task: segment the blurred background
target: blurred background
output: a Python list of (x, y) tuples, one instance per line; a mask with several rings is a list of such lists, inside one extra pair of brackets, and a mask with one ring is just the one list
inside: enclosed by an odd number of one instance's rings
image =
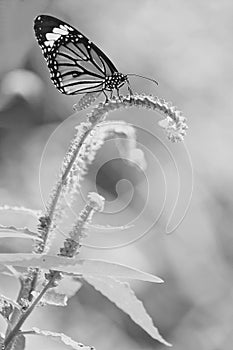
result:
[[(160, 86), (138, 78), (130, 78), (133, 92), (152, 94), (173, 102), (187, 116), (189, 129), (184, 144), (170, 144), (157, 124), (160, 116), (150, 112), (132, 109), (110, 114), (109, 119), (126, 121), (135, 126), (140, 149), (144, 151), (147, 169), (143, 170), (119, 159), (118, 148), (113, 141), (106, 142), (91, 166), (82, 187), (82, 196), (78, 197), (75, 210), (83, 207), (87, 192), (95, 190), (106, 197), (106, 212), (95, 218), (97, 224), (117, 226), (133, 223), (133, 227), (125, 231), (93, 230), (89, 235), (88, 246), (83, 248), (81, 256), (117, 261), (156, 274), (165, 280), (165, 284), (134, 283), (133, 287), (165, 339), (173, 344), (174, 350), (231, 350), (233, 341), (233, 263), (232, 210), (233, 164), (232, 160), (233, 139), (231, 118), (233, 75), (232, 64), (233, 56), (233, 2), (229, 0), (186, 1), (182, 0), (120, 0), (116, 1), (72, 0), (0, 0), (0, 205), (6, 204), (42, 210), (57, 176), (64, 155), (74, 131), (74, 126), (85, 120), (85, 111), (71, 116), (72, 106), (80, 98), (61, 95), (51, 83), (47, 67), (33, 33), (33, 19), (40, 13), (51, 14), (75, 26), (102, 49), (112, 60), (120, 72), (140, 74), (158, 80)], [(26, 325), (65, 333), (75, 339), (100, 349), (159, 349), (163, 346), (152, 339), (123, 313), (86, 283), (70, 301), (67, 308), (46, 307), (36, 311)], [(170, 236), (164, 232), (175, 201), (179, 185), (174, 163), (179, 168), (181, 197), (176, 214), (176, 223), (184, 216), (183, 220)], [(0, 252), (30, 252), (31, 246), (23, 240), (5, 239), (1, 241)], [(0, 223), (32, 227), (37, 225), (28, 217), (0, 212)], [(0, 276), (0, 287), (3, 294), (15, 297), (18, 285), (11, 277)], [(46, 346), (50, 349), (64, 348), (39, 337), (30, 337), (28, 341), (28, 349), (39, 349)], [(194, 187), (189, 211), (184, 215), (192, 188), (192, 167), (194, 172)], [(64, 233), (57, 238), (57, 243), (64, 238)], [(128, 93), (123, 87), (121, 94)]]

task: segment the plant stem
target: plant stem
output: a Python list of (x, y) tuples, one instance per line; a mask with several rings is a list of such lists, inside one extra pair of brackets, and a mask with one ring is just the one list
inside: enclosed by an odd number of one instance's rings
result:
[[(90, 128), (86, 130), (86, 131), (83, 135), (77, 147), (70, 160), (70, 161), (61, 177), (61, 180), (57, 183), (55, 193), (49, 206), (48, 207), (47, 214), (48, 212), (47, 216), (49, 219), (47, 227), (46, 225), (45, 238), (44, 244), (46, 247), (46, 242), (48, 238), (51, 226), (55, 211), (62, 189), (65, 184), (67, 177), (74, 162), (83, 143), (95, 124), (95, 123), (91, 124), (90, 123)], [(35, 275), (31, 283), (31, 290), (35, 289), (32, 287), (36, 284), (37, 276), (36, 269), (33, 269), (35, 274)], [(20, 301), (21, 295), (23, 295), (24, 286), (22, 283), (18, 296), (17, 301)], [(9, 325), (6, 332), (6, 339), (8, 339), (8, 337), (12, 332)], [(13, 318), (17, 317), (18, 310), (14, 310), (13, 315), (12, 314)]]
[(6, 350), (7, 348), (7, 347), (13, 339), (18, 333), (21, 327), (26, 320), (29, 316), (35, 307), (39, 302), (42, 298), (43, 296), (51, 286), (55, 280), (59, 273), (59, 271), (56, 275), (56, 272), (44, 287), (40, 293), (37, 297), (32, 303), (28, 309), (24, 312), (19, 320), (16, 324), (15, 326), (10, 332), (6, 338), (4, 344)]
[(58, 200), (62, 189), (65, 184), (66, 181), (69, 173), (78, 154), (83, 143), (88, 135), (91, 131), (93, 129), (94, 125), (92, 124), (89, 129), (85, 132), (80, 140), (78, 145), (75, 150), (70, 161), (61, 177), (61, 181), (57, 183), (56, 193), (47, 211), (48, 211), (48, 215), (50, 219), (50, 222), (52, 222), (53, 217)]

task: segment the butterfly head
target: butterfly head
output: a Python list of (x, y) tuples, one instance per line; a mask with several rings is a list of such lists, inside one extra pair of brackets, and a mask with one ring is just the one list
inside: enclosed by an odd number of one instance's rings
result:
[(128, 79), (127, 75), (118, 72), (114, 72), (111, 76), (106, 76), (105, 81), (105, 90), (111, 91), (115, 89), (118, 89), (124, 85), (128, 80)]

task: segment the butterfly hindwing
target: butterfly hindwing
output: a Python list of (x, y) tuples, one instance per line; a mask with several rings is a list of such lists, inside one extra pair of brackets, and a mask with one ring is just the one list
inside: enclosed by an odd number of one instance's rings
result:
[(36, 37), (41, 47), (49, 69), (52, 81), (61, 93), (72, 95), (83, 93), (102, 91), (104, 88), (105, 77), (118, 73), (116, 68), (106, 55), (94, 44), (80, 32), (77, 29), (54, 17), (46, 15), (40, 15), (35, 19), (34, 28)]

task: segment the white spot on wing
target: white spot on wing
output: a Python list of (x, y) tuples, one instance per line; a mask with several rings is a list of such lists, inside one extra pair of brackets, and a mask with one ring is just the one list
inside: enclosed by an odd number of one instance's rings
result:
[(61, 28), (59, 29), (63, 29), (62, 30), (67, 32), (68, 35), (67, 28), (63, 25), (58, 26)]
[[(46, 41), (44, 42), (45, 46), (51, 46), (52, 47), (54, 43), (54, 41)], [(50, 49), (49, 47), (48, 49)]]
[(63, 35), (67, 35), (68, 34), (67, 30), (64, 30), (60, 28), (56, 28), (56, 26), (53, 30), (53, 33)]
[(46, 35), (47, 40), (50, 41), (55, 41), (61, 37), (61, 35), (60, 34), (48, 33)]
[(69, 25), (65, 25), (65, 26), (68, 30), (73, 31), (74, 29), (73, 28), (68, 26)]

